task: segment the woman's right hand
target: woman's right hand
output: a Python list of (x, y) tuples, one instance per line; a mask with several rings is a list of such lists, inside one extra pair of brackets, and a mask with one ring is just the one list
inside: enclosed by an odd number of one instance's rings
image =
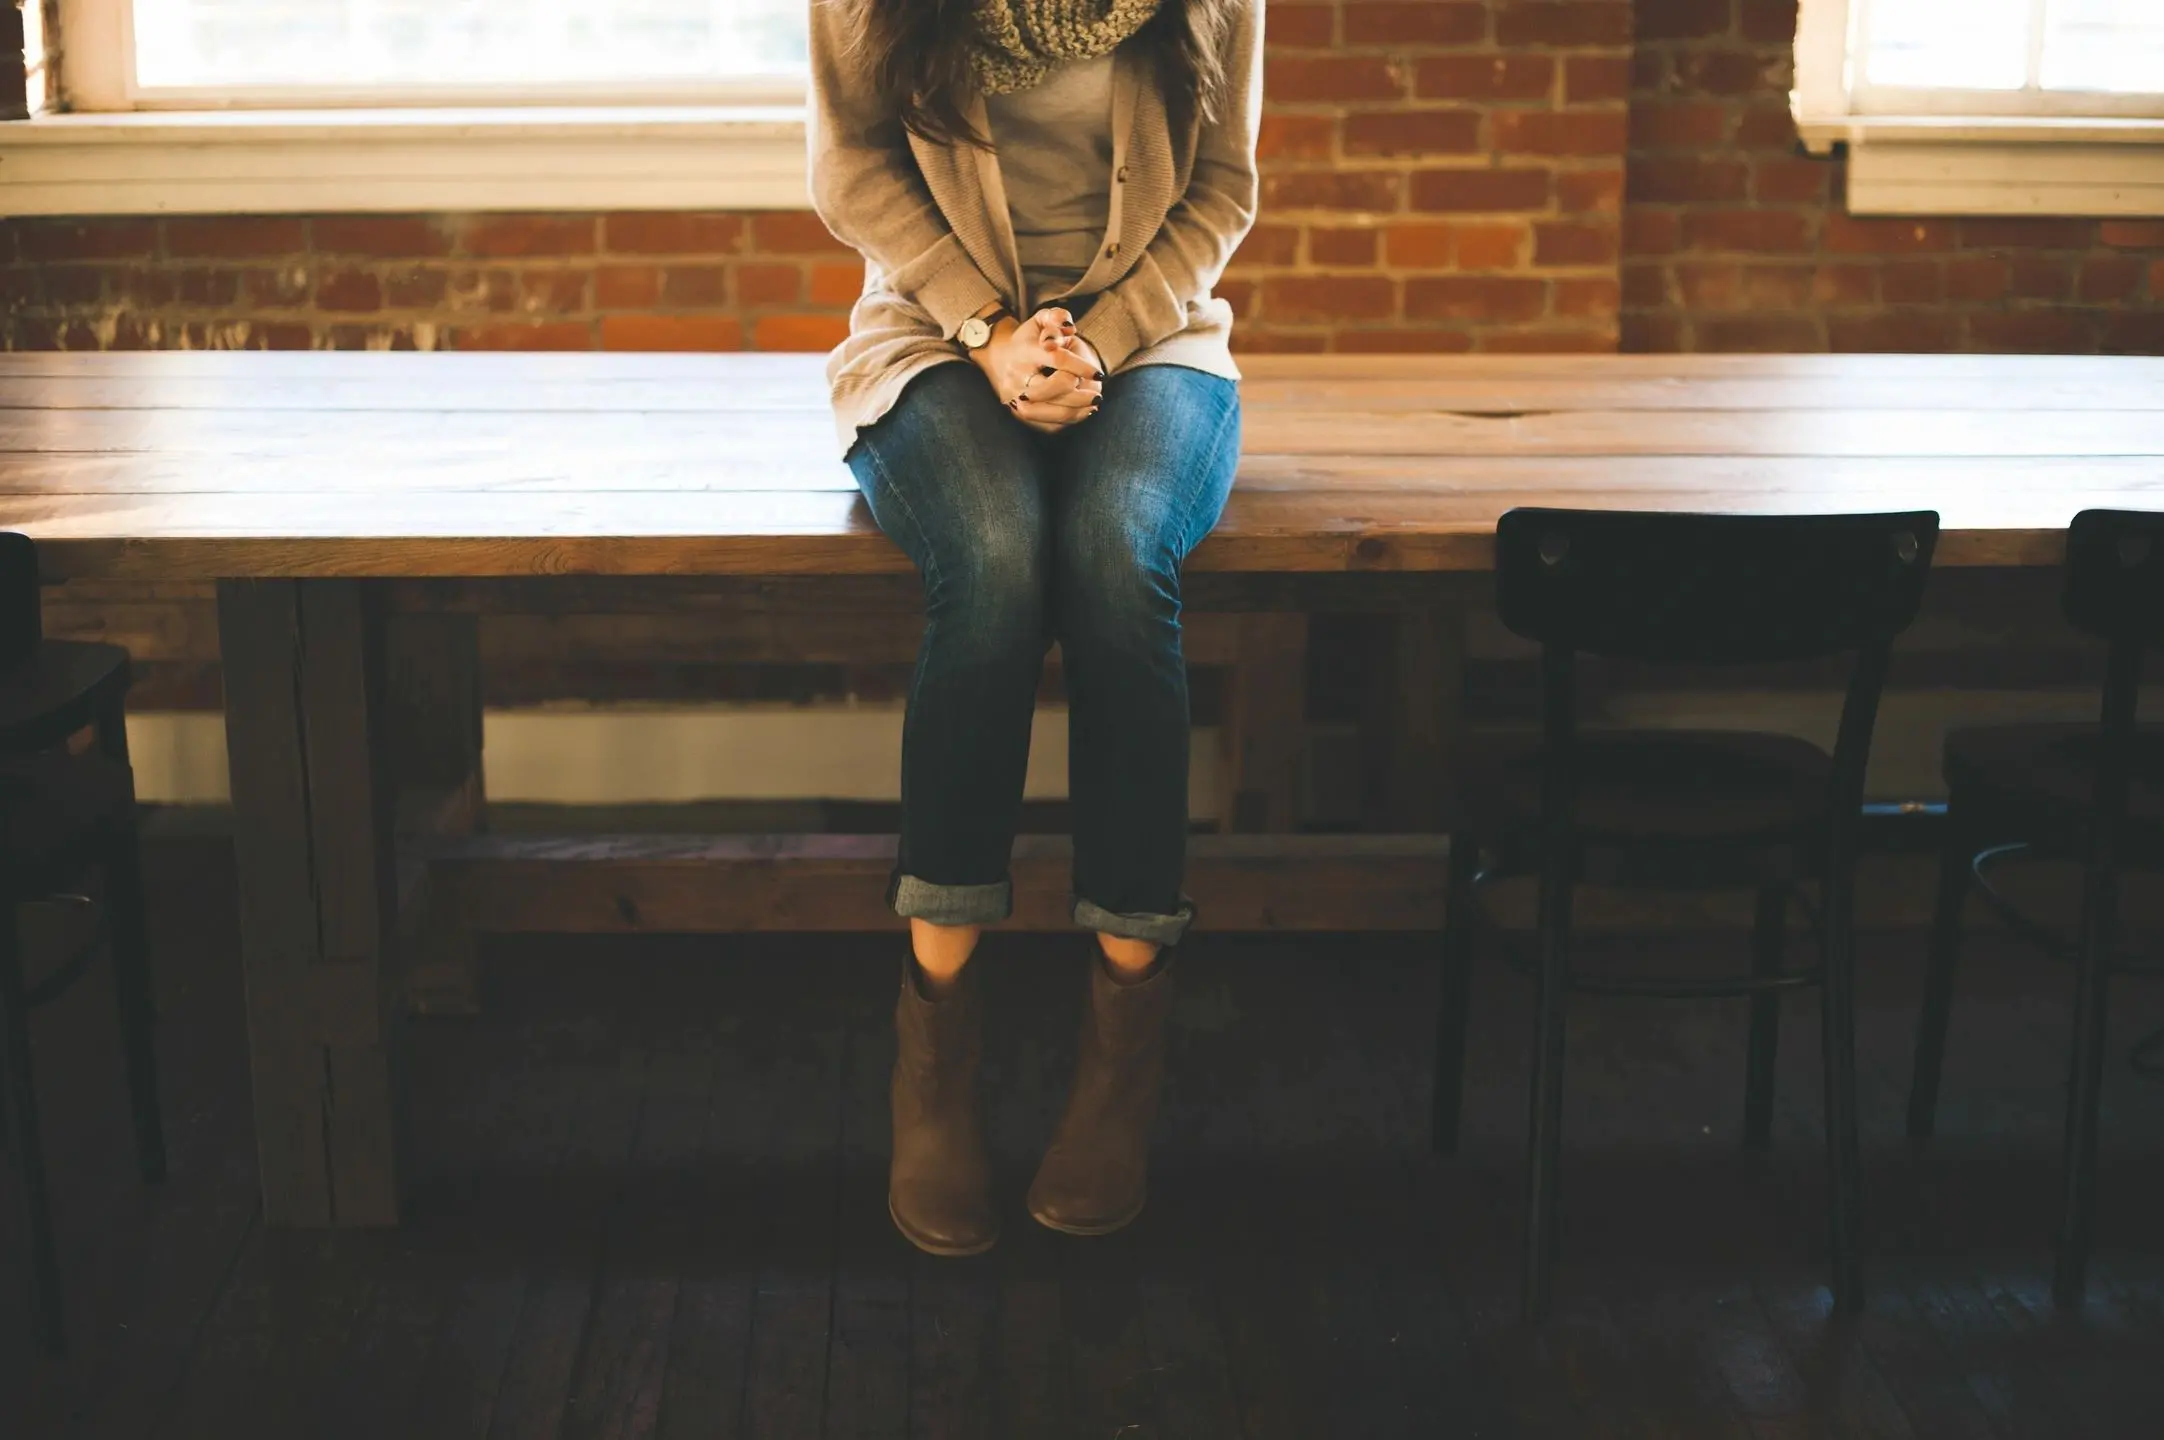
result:
[(1073, 341), (1074, 325), (1070, 312), (1051, 306), (1023, 320), (1003, 319), (995, 328), (991, 339), (969, 355), (991, 384), (998, 398), (1025, 424), (1043, 433), (1056, 433), (1095, 414), (1102, 392), (1102, 375)]

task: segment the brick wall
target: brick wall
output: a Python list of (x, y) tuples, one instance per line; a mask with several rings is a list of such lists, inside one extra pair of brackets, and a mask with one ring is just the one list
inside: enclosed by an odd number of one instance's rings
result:
[[(1271, 4), (1264, 142), (1265, 215), (1225, 283), (1250, 348), (1613, 349), (1619, 305), (1617, 276), (1630, 21), (1629, 0), (1352, 0)], [(0, 338), (10, 348), (70, 347), (826, 348), (839, 335), (859, 278), (854, 262), (805, 214), (319, 217), (0, 222)]]
[(1800, 155), (1787, 107), (1797, 0), (1637, 0), (1624, 261), (1624, 349), (1652, 351), (1944, 351), (2164, 352), (2164, 222), (2028, 218), (1852, 218), (1841, 205), (1843, 165)]
[[(1270, 0), (1262, 219), (1225, 280), (1249, 350), (1603, 350), (1624, 349), (2015, 349), (2164, 351), (2164, 225), (2154, 222), (1856, 219), (1840, 208), (1840, 164), (1798, 156), (1785, 108), (1796, 0)], [(0, 220), (0, 344), (10, 347), (826, 348), (840, 333), (860, 276), (854, 259), (804, 213)]]

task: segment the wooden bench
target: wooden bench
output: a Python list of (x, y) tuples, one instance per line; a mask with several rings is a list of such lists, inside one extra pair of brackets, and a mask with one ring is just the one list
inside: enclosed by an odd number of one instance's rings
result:
[[(875, 837), (489, 837), (480, 777), (480, 617), (531, 616), (538, 635), (574, 635), (596, 615), (663, 614), (672, 642), (752, 657), (905, 653), (914, 640), (914, 581), (834, 458), (815, 356), (50, 355), (0, 356), (0, 525), (35, 535), (60, 605), (194, 605), (204, 619), (174, 642), (205, 649), (212, 605), (224, 679), (254, 1087), (267, 1219), (283, 1225), (387, 1224), (399, 1214), (398, 1040), (410, 970), (451, 999), (470, 983), (475, 930), (844, 929), (897, 925), (877, 904), (890, 843)], [(1227, 833), (1195, 839), (1190, 886), (1215, 928), (1428, 927), (1440, 924), (1441, 854), (1431, 806), (1457, 711), (1457, 624), (1489, 561), (1495, 517), (1525, 503), (1754, 511), (1933, 506), (1945, 516), (1940, 566), (2036, 566), (2057, 561), (2063, 523), (2084, 504), (2141, 504), (2164, 480), (2164, 362), (1974, 357), (1320, 357), (1253, 360), (1241, 481), (1221, 526), (1189, 566), (1196, 657), (1229, 667)], [(1364, 709), (1389, 749), (1379, 836), (1291, 835), (1308, 614), (1325, 608), (1392, 617), (1396, 665)], [(1064, 842), (1033, 836), (1017, 847), (1018, 925), (1064, 926)]]

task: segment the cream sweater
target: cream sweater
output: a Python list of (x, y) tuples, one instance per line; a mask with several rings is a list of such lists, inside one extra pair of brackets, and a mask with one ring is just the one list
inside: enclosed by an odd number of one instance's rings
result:
[[(886, 414), (910, 379), (931, 365), (964, 359), (953, 337), (961, 322), (995, 300), (1027, 314), (1026, 287), (997, 154), (970, 146), (928, 144), (879, 110), (853, 49), (852, 0), (813, 0), (811, 12), (810, 178), (813, 207), (834, 234), (864, 255), (867, 284), (851, 315), (851, 335), (830, 355), (827, 367), (839, 443), (845, 453), (859, 429)], [(1215, 118), (1173, 133), (1149, 64), (1122, 51), (1115, 56), (1112, 103), (1112, 187), (1105, 241), (1074, 291), (1094, 298), (1078, 326), (1113, 373), (1143, 364), (1174, 363), (1238, 379), (1227, 344), (1233, 315), (1210, 291), (1254, 219), (1258, 185), (1254, 155), (1261, 89), (1262, 0), (1239, 0), (1225, 39), (1228, 88)], [(980, 134), (990, 131), (983, 97), (972, 95), (964, 113)]]

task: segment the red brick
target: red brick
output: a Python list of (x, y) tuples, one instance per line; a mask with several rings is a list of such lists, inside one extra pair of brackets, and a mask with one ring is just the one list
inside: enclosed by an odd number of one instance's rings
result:
[(1620, 165), (1602, 168), (1558, 172), (1556, 179), (1556, 199), (1558, 209), (1566, 213), (1621, 213), (1626, 176)]
[(1393, 100), (1405, 94), (1405, 78), (1401, 70), (1382, 57), (1335, 55), (1331, 56), (1271, 57), (1266, 63), (1265, 91), (1274, 103)]
[(1787, 89), (1791, 58), (1786, 51), (1724, 50), (1689, 50), (1674, 57), (1677, 88), (1686, 93), (1743, 97), (1782, 93)]
[(1641, 42), (1724, 38), (1733, 32), (1733, 0), (1639, 0), (1636, 18), (1636, 39)]
[(1620, 255), (1620, 235), (1615, 225), (1572, 222), (1541, 222), (1534, 226), (1535, 243), (1533, 263), (1537, 266), (1559, 266), (1612, 264)]
[(309, 297), (311, 286), (311, 271), (306, 264), (296, 263), (273, 268), (245, 270), (241, 272), (242, 299), (247, 306), (258, 308), (289, 308), (304, 305)]
[(1297, 225), (1256, 224), (1247, 234), (1234, 256), (1234, 263), (1246, 265), (1293, 265), (1298, 263), (1301, 231)]
[(316, 217), (311, 224), (310, 241), (317, 254), (367, 256), (381, 258), (438, 258), (451, 254), (451, 238), (446, 227), (429, 217), (390, 215), (336, 215)]
[(849, 252), (849, 247), (832, 236), (818, 216), (810, 212), (774, 211), (757, 214), (752, 221), (751, 247), (756, 253), (779, 254)]
[(1751, 195), (1755, 201), (1774, 204), (1797, 203), (1825, 204), (1836, 168), (1827, 161), (1799, 156), (1764, 156), (1752, 161)]
[(1387, 263), (1393, 267), (1439, 269), (1450, 266), (1455, 250), (1456, 227), (1445, 224), (1393, 224), (1386, 234), (1385, 253)]
[(1969, 335), (1972, 345), (1983, 350), (2016, 353), (2077, 353), (2089, 351), (2093, 346), (2094, 312), (2060, 309), (2026, 309), (1998, 312), (1988, 311), (1976, 313), (1968, 318)]
[(595, 270), (595, 305), (605, 309), (635, 308), (654, 305), (660, 301), (663, 275), (659, 267), (649, 265), (604, 265)]
[(2099, 228), (2101, 242), (2112, 247), (2149, 249), (2164, 248), (2164, 219), (2152, 220), (2113, 219), (2103, 221)]
[(1743, 39), (1754, 42), (1784, 45), (1792, 44), (1797, 34), (1798, 0), (1740, 0), (1739, 29)]
[(1262, 303), (1273, 322), (1332, 322), (1355, 319), (1377, 319), (1396, 312), (1396, 283), (1382, 276), (1271, 276), (1262, 281)]
[(1693, 325), (1693, 335), (1697, 349), (1719, 353), (1746, 353), (1812, 352), (1821, 349), (1820, 333), (1811, 319), (1800, 316), (1739, 315), (1702, 317)]
[(1223, 280), (1212, 290), (1216, 297), (1225, 300), (1231, 307), (1236, 318), (1245, 320), (1257, 314), (1255, 306), (1256, 295), (1253, 282), (1241, 280)]
[(2104, 328), (2098, 347), (2103, 353), (2153, 355), (2164, 354), (2164, 310), (2111, 312), (2104, 317)]
[(2164, 259), (2160, 259), (2152, 263), (2149, 273), (2149, 292), (2151, 300), (2164, 303)]
[(1486, 331), (1478, 336), (1478, 349), (1487, 353), (1528, 353), (1539, 354), (1562, 353), (1600, 354), (1615, 353), (1618, 338), (1615, 330), (1608, 327), (1577, 327), (1563, 328), (1546, 327), (1519, 331)]
[[(1464, 45), (1485, 40), (1488, 28), (1488, 6), (1484, 3), (1446, 3), (1442, 0), (1393, 0), (1387, 4), (1376, 0), (1344, 4), (1344, 38), (1349, 44), (1397, 44)], [(1274, 26), (1274, 9), (1268, 22)]]
[(518, 277), (518, 307), (521, 312), (531, 315), (549, 314), (554, 315), (577, 313), (587, 308), (587, 271), (580, 269), (537, 269), (521, 271)]
[(1365, 228), (1310, 228), (1308, 238), (1310, 264), (1330, 266), (1373, 266), (1377, 253), (1377, 231)]
[(2011, 268), (2005, 260), (1988, 256), (1955, 256), (1946, 265), (1946, 295), (1949, 300), (1973, 302), (1997, 301), (2005, 296), (2011, 284)]
[(509, 312), (517, 306), (516, 275), (504, 270), (460, 270), (449, 275), (446, 304), (452, 311), (472, 311)]
[(1347, 115), (1343, 123), (1343, 142), (1346, 155), (1474, 154), (1482, 152), (1481, 113), (1469, 110), (1395, 110)]
[(1780, 265), (1694, 262), (1676, 265), (1674, 272), (1677, 290), (1686, 309), (1697, 311), (1751, 312), (1769, 310), (1795, 310), (1805, 308), (1813, 295), (1817, 270), (1810, 265)]
[(860, 264), (825, 263), (812, 265), (809, 273), (808, 296), (812, 303), (851, 308), (862, 293), (864, 285), (864, 267)]
[[(17, 305), (42, 304), (61, 307), (95, 305), (104, 298), (106, 268), (93, 266), (46, 266), (16, 272), (8, 277), (6, 300)], [(174, 273), (135, 270), (131, 276), (153, 276), (167, 282)], [(148, 303), (159, 305), (170, 303), (171, 288), (161, 284), (159, 298)], [(112, 274), (117, 285), (131, 279), (130, 269), (115, 269)]]
[(556, 321), (536, 324), (494, 324), (457, 328), (451, 334), (451, 348), (462, 350), (512, 351), (585, 351), (594, 348), (591, 327), (584, 321)]
[(1652, 93), (1664, 93), (1674, 89), (1673, 68), (1670, 62), (1670, 52), (1660, 47), (1640, 46), (1631, 51), (1633, 88), (1635, 92)]
[(494, 258), (531, 257), (551, 258), (592, 254), (594, 247), (595, 219), (589, 215), (504, 214), (476, 216), (465, 219), (459, 239), (462, 253)]
[(1945, 274), (1943, 265), (1935, 259), (1891, 261), (1881, 269), (1881, 298), (1888, 305), (1937, 304), (1944, 298)]
[(746, 223), (740, 215), (709, 212), (619, 212), (605, 216), (602, 225), (603, 249), (615, 253), (708, 255), (730, 253), (741, 249)]
[(1932, 253), (1947, 250), (1951, 245), (1952, 222), (1937, 219), (1881, 218), (1857, 218), (1840, 211), (1831, 211), (1825, 217), (1824, 244), (1830, 252), (1848, 254), (1866, 254)]
[(1634, 309), (1654, 309), (1667, 307), (1669, 303), (1669, 283), (1672, 276), (1667, 266), (1656, 263), (1632, 263), (1622, 266), (1620, 272), (1624, 303)]
[(746, 307), (794, 305), (800, 301), (802, 275), (797, 266), (782, 264), (763, 264), (743, 263), (736, 267), (738, 303)]
[(2095, 243), (2097, 226), (2088, 220), (2041, 217), (1995, 217), (1965, 219), (1959, 225), (1960, 243), (1967, 248), (2014, 248), (2034, 250), (2087, 250)]
[(1537, 100), (1549, 98), (1554, 84), (1554, 61), (1547, 56), (1518, 54), (1474, 54), (1436, 57), (1420, 60), (1416, 70), (1416, 88), (1422, 97), (1469, 100)]
[(1543, 169), (1469, 169), (1424, 170), (1411, 177), (1411, 208), (1431, 212), (1502, 212), (1546, 209), (1552, 186), (1551, 172)]
[(1447, 277), (1417, 277), (1406, 281), (1405, 314), (1409, 320), (1458, 320), (1492, 324), (1532, 319), (1544, 311), (1548, 294), (1544, 281), (1522, 277)]
[(1555, 282), (1551, 303), (1552, 312), (1559, 317), (1575, 318), (1583, 317), (1613, 318), (1620, 312), (1621, 296), (1619, 280), (1611, 277), (1592, 278), (1564, 278)]
[(1585, 156), (1621, 155), (1627, 147), (1627, 113), (1620, 109), (1583, 112), (1563, 112), (1536, 110), (1508, 110), (1494, 114), (1495, 147), (1500, 153)]
[(1399, 208), (1401, 175), (1388, 171), (1332, 171), (1281, 172), (1261, 177), (1261, 198), (1265, 209), (1322, 209), (1356, 211), (1393, 211)]
[(1564, 0), (1560, 3), (1542, 3), (1538, 0), (1497, 0), (1495, 20), (1497, 44), (1505, 47), (1520, 46), (1579, 47), (1628, 45), (1632, 37), (1632, 6), (1628, 0)]
[(717, 308), (729, 304), (728, 268), (721, 265), (672, 265), (665, 268), (663, 276), (663, 304), (675, 308)]
[(1744, 209), (1715, 209), (1685, 213), (1684, 224), (1686, 246), (1695, 250), (1772, 252), (1802, 252), (1812, 247), (1806, 213), (1789, 210)]
[(1326, 333), (1313, 331), (1287, 331), (1250, 326), (1234, 332), (1233, 344), (1236, 349), (1250, 353), (1320, 353), (1327, 349), (1329, 337)]
[(166, 252), (173, 257), (264, 258), (301, 254), (307, 249), (306, 224), (300, 217), (232, 216), (169, 218), (165, 223)]
[(1956, 328), (1953, 319), (1943, 311), (1928, 309), (1903, 309), (1856, 315), (1835, 315), (1827, 318), (1828, 348), (1837, 352), (1937, 353), (1955, 348)]
[(1673, 353), (1685, 349), (1685, 328), (1681, 318), (1673, 315), (1644, 313), (1626, 313), (1622, 318), (1620, 348), (1625, 353), (1645, 354), (1654, 353)]
[(1630, 60), (1622, 56), (1576, 56), (1567, 60), (1564, 81), (1564, 100), (1566, 104), (1577, 105), (1628, 100), (1631, 92)]
[(2077, 296), (2083, 302), (2098, 303), (2119, 302), (2134, 298), (2142, 286), (2145, 267), (2138, 256), (2103, 255), (2092, 257), (2083, 263), (2078, 277)]
[(1834, 262), (1818, 265), (1814, 275), (1813, 298), (1819, 303), (1829, 305), (1872, 305), (1878, 302), (1880, 269), (1879, 265), (1863, 262)]
[(1332, 43), (1336, 10), (1329, 4), (1281, 4), (1271, 5), (1267, 17), (1267, 40), (1270, 47), (1327, 47)]
[(1731, 157), (1688, 154), (1663, 154), (1638, 156), (1629, 165), (1627, 188), (1633, 202), (1694, 204), (1743, 201), (1748, 192), (1748, 167), (1743, 161)]
[(1628, 112), (1632, 150), (1703, 147), (1720, 144), (1726, 137), (1732, 112), (1729, 107), (1716, 101), (1642, 97), (1634, 100)]
[(135, 219), (53, 220), (14, 220), (21, 259), (33, 263), (76, 260), (149, 258), (157, 254), (158, 238), (156, 221)]
[(600, 323), (601, 349), (613, 351), (655, 351), (678, 352), (728, 351), (743, 349), (743, 321), (733, 316), (634, 315), (605, 315)]
[(2044, 300), (2071, 300), (2074, 291), (2075, 267), (2072, 258), (2046, 255), (2015, 255), (2009, 259), (2011, 278), (2009, 293), (2013, 299)]
[(1527, 247), (1529, 228), (1524, 222), (1471, 223), (1455, 226), (1456, 264), (1466, 270), (1506, 270), (1518, 268)]
[(847, 317), (826, 315), (770, 315), (761, 317), (754, 323), (753, 348), (764, 351), (827, 351), (840, 344), (849, 334)]
[(405, 266), (386, 270), (381, 276), (385, 308), (410, 309), (432, 309), (442, 304), (447, 291), (447, 274), (439, 269)]
[(361, 351), (365, 350), (410, 352), (418, 348), (410, 322), (384, 324), (343, 324), (327, 326), (321, 334), (322, 349)]
[(1290, 115), (1270, 113), (1261, 116), (1257, 145), (1257, 155), (1261, 160), (1288, 159), (1326, 159), (1332, 156), (1337, 120), (1326, 116)]
[(1334, 349), (1344, 353), (1465, 353), (1473, 347), (1473, 337), (1462, 329), (1414, 327), (1410, 328), (1358, 330), (1339, 332), (1334, 338)]
[(1673, 253), (1682, 247), (1682, 213), (1674, 210), (1659, 210), (1634, 205), (1624, 212), (1624, 247), (1627, 254), (1652, 255)]
[(1770, 103), (1745, 107), (1737, 118), (1735, 129), (1735, 143), (1739, 149), (1792, 151), (1798, 138), (1792, 113), (1786, 104)]

